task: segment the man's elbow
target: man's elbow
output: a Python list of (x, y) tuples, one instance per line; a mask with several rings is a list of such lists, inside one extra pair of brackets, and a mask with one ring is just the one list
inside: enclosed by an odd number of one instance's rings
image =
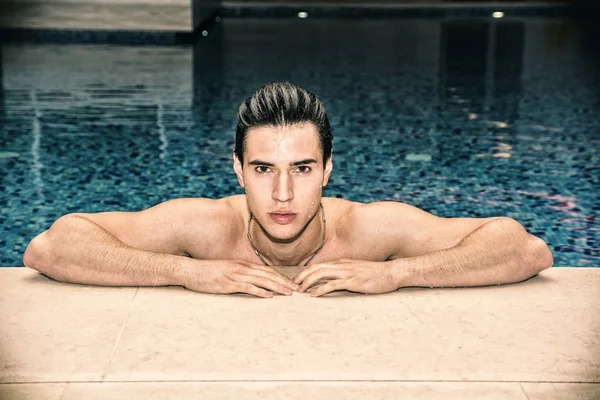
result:
[(42, 252), (41, 248), (45, 233), (42, 233), (34, 238), (29, 244), (26, 249), (23, 255), (23, 263), (26, 267), (37, 270), (41, 272), (41, 267), (44, 265)]
[(522, 225), (514, 219), (503, 217), (491, 221), (507, 228), (505, 230), (515, 233), (514, 239), (520, 249), (517, 253), (521, 256), (515, 259), (519, 266), (520, 275), (526, 275), (525, 279), (532, 277), (540, 272), (553, 266), (554, 258), (552, 253), (545, 241), (528, 233)]
[(533, 274), (534, 275), (540, 272), (553, 266), (554, 260), (553, 254), (546, 243), (541, 239), (537, 237), (531, 236), (530, 247), (528, 251), (530, 255), (529, 259)]
[(49, 245), (49, 234), (47, 230), (33, 239), (29, 244), (23, 255), (23, 262), (24, 266), (35, 270), (57, 281), (65, 281), (63, 274), (57, 266), (57, 263), (53, 256), (53, 253)]

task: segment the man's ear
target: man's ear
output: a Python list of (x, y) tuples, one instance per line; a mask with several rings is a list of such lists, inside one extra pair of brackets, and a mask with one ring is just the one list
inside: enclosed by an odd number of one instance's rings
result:
[(328, 159), (325, 165), (325, 170), (323, 180), (322, 187), (325, 187), (327, 184), (329, 180), (330, 175), (332, 171), (333, 166), (332, 161), (332, 154)]
[(233, 156), (233, 166), (239, 183), (242, 188), (245, 188), (245, 181), (243, 175), (243, 168), (242, 164), (235, 153), (234, 151)]

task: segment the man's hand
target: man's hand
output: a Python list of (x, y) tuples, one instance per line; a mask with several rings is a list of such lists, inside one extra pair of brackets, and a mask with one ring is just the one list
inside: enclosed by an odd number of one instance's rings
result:
[(301, 285), (297, 292), (303, 292), (321, 279), (330, 279), (330, 281), (312, 292), (310, 296), (317, 297), (338, 290), (345, 290), (367, 294), (386, 293), (397, 290), (399, 286), (397, 277), (395, 275), (395, 270), (387, 262), (375, 262), (344, 259), (320, 264), (315, 264), (307, 268), (293, 278), (293, 282)]
[(188, 289), (198, 292), (218, 294), (245, 293), (265, 298), (273, 297), (273, 292), (285, 295), (291, 295), (293, 290), (297, 289), (298, 285), (293, 284), (290, 279), (268, 266), (263, 266), (243, 261), (208, 260), (202, 261), (202, 265), (193, 265), (185, 271), (182, 285)]

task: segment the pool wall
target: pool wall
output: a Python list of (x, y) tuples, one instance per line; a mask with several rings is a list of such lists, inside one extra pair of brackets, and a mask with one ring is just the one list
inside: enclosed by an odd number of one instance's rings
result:
[(5, 28), (36, 29), (81, 29), (104, 30), (141, 30), (191, 32), (202, 23), (210, 18), (221, 6), (221, 0), (30, 0), (25, 2), (12, 0), (0, 0), (0, 27)]
[(247, 16), (289, 15), (297, 14), (299, 9), (305, 9), (313, 14), (347, 16), (388, 16), (399, 14), (411, 16), (426, 15), (474, 15), (488, 13), (492, 10), (509, 11), (530, 15), (553, 13), (563, 15), (572, 11), (574, 5), (589, 7), (591, 3), (583, 1), (565, 0), (540, 2), (534, 1), (501, 2), (491, 1), (478, 1), (446, 2), (442, 0), (380, 0), (373, 2), (350, 0), (319, 1), (315, 0), (292, 1), (286, 0), (233, 1), (211, 0), (30, 0), (26, 1), (10, 0), (0, 0), (0, 28), (24, 29), (78, 30), (147, 31), (192, 32), (204, 23), (211, 20), (218, 12), (226, 15)]

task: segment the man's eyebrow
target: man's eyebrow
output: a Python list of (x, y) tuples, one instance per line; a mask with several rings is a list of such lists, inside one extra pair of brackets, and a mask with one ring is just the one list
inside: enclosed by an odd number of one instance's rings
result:
[(259, 160), (253, 160), (248, 163), (249, 165), (253, 165), (270, 166), (274, 166), (274, 164), (272, 163), (267, 162)]
[[(310, 164), (317, 163), (317, 160), (313, 159), (305, 159), (303, 160), (295, 161), (290, 163), (290, 166), (296, 166)], [(253, 160), (248, 163), (250, 165), (270, 166), (270, 167), (274, 166), (274, 164), (269, 162), (258, 160)]]
[(302, 160), (293, 162), (290, 163), (290, 166), (297, 166), (301, 165), (317, 163), (317, 160), (313, 159), (306, 159)]

